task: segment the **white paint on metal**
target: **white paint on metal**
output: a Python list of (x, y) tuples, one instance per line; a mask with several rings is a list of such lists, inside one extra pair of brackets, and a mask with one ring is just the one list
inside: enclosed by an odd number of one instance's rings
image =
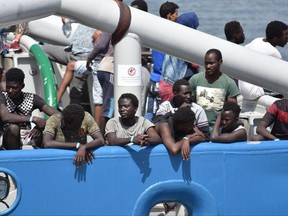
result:
[[(186, 27), (151, 14), (144, 12), (131, 7), (131, 14), (132, 18), (129, 32), (138, 35), (143, 45), (178, 57), (202, 65), (206, 51), (212, 48), (217, 48), (222, 52), (224, 62), (221, 70), (228, 75), (266, 88), (287, 95), (288, 80), (282, 77), (286, 77), (288, 62), (261, 54), (241, 46), (196, 30), (192, 29)], [(112, 32), (116, 29), (120, 15), (119, 8), (115, 1), (111, 0), (86, 0), (84, 5), (82, 1), (76, 0), (52, 0), (48, 1), (40, 0), (36, 1), (30, 0), (20, 1), (22, 0), (12, 0), (6, 3), (3, 3), (2, 8), (1, 20), (0, 24), (5, 24), (13, 22), (18, 23), (24, 20), (31, 20), (54, 14), (62, 15), (70, 17), (94, 28), (113, 33)], [(134, 50), (126, 47), (123, 51), (124, 53), (132, 52)]]

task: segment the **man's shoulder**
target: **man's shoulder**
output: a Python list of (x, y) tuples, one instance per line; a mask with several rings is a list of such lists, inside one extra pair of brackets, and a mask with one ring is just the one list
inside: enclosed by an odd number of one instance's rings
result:
[(250, 44), (245, 45), (245, 47), (263, 54), (273, 56), (277, 58), (282, 58), (282, 57), (278, 49), (275, 47), (269, 42), (265, 40), (263, 39), (265, 38), (257, 38), (253, 40), (249, 43)]
[(170, 101), (165, 101), (163, 102), (159, 105), (166, 106), (170, 104)]
[(279, 108), (285, 112), (288, 112), (288, 100), (286, 99), (279, 99), (281, 100), (277, 100), (272, 104), (274, 104)]
[(94, 118), (89, 112), (85, 111), (84, 119), (82, 120), (82, 124), (86, 125), (90, 125), (97, 124)]
[(205, 72), (200, 72), (195, 74), (190, 78), (191, 80), (194, 79), (194, 80), (199, 79), (205, 77)]
[(193, 75), (189, 80), (190, 86), (193, 82), (192, 88), (194, 88), (193, 86), (197, 85), (197, 83), (205, 81), (204, 82), (206, 81), (205, 76), (205, 72), (200, 72), (198, 73)]
[(27, 92), (23, 92), (24, 98), (31, 98), (35, 100), (42, 100), (40, 101), (44, 100), (43, 101), (45, 100), (40, 96), (34, 93)]
[[(36, 94), (35, 93), (27, 92), (23, 92), (22, 91), (23, 95), (31, 96), (35, 96)], [(36, 96), (41, 97), (39, 95)]]
[(154, 123), (153, 123), (149, 120), (145, 118), (142, 116), (138, 116), (138, 121), (137, 121), (139, 125), (141, 125), (145, 127), (149, 127), (154, 126)]
[(142, 116), (137, 116), (138, 122), (143, 122), (147, 120), (148, 121), (150, 121)]
[(114, 118), (110, 118), (107, 122), (108, 126), (110, 124), (120, 124), (120, 117), (112, 117)]
[(229, 94), (229, 97), (234, 97), (240, 94), (239, 88), (237, 86), (235, 82), (232, 78), (227, 75), (222, 73), (220, 84), (221, 87), (227, 90), (228, 90)]
[(192, 106), (191, 107), (192, 111), (197, 110), (204, 110), (203, 107), (196, 103), (192, 102), (191, 104)]
[(249, 48), (256, 43), (260, 43), (265, 41), (262, 40), (265, 38), (261, 37), (259, 37), (254, 39), (249, 43), (244, 46), (248, 48)]
[(93, 118), (91, 114), (89, 112), (85, 111), (84, 113), (84, 115), (85, 113), (84, 118), (88, 118), (92, 117)]
[(227, 85), (232, 85), (230, 84), (235, 85), (236, 88), (237, 86), (235, 82), (232, 78), (227, 75), (223, 73), (222, 73), (219, 80), (222, 82), (227, 83)]
[(49, 119), (58, 120), (60, 121), (61, 119), (61, 114), (59, 113), (58, 113), (51, 115), (49, 118)]
[(49, 117), (46, 122), (46, 125), (49, 126), (55, 127), (60, 126), (61, 126), (61, 114), (59, 113), (55, 114), (54, 114)]

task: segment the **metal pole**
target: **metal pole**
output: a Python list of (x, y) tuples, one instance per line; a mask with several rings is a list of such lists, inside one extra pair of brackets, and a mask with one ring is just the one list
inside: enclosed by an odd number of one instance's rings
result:
[(61, 0), (36, 0), (38, 1), (32, 0), (18, 0), (6, 1), (2, 0), (1, 3), (0, 26), (3, 27), (9, 27), (10, 25), (14, 25), (20, 23), (26, 22), (27, 21), (41, 18), (46, 17), (55, 13), (60, 10), (61, 4)]
[(142, 68), (141, 61), (141, 46), (139, 36), (130, 33), (124, 37), (119, 43), (115, 45), (114, 50), (114, 102), (115, 100), (114, 107), (114, 117), (119, 116), (118, 109), (118, 98), (124, 93), (132, 93), (138, 98), (139, 102), (139, 106), (136, 115), (141, 116), (141, 103), (142, 105), (141, 96), (141, 66)]
[[(246, 81), (280, 93), (287, 96), (288, 79), (284, 79), (287, 73), (288, 62), (269, 56), (261, 54), (230, 42), (167, 20), (131, 7), (131, 23), (128, 32), (136, 34), (139, 36), (143, 45), (183, 59), (192, 62), (203, 65), (204, 57), (205, 52), (212, 48), (218, 48), (222, 53), (224, 62), (221, 71), (232, 77)], [(111, 0), (86, 0), (84, 5), (82, 1), (76, 0), (55, 0), (47, 1), (41, 0), (37, 1), (27, 0), (11, 0), (2, 5), (2, 11), (6, 13), (0, 14), (0, 25), (7, 24), (7, 20), (11, 20), (15, 23), (39, 18), (53, 14), (52, 11), (58, 15), (70, 16), (81, 23), (111, 33), (116, 29), (120, 15), (119, 8), (115, 1)], [(127, 52), (126, 47), (122, 52)], [(45, 7), (47, 4), (47, 9), (45, 12)], [(22, 8), (21, 11), (15, 9)], [(58, 7), (61, 4), (58, 11)]]

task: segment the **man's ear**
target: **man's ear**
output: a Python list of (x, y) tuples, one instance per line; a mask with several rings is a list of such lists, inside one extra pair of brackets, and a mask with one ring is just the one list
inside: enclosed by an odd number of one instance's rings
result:
[(25, 87), (25, 82), (24, 84), (23, 82), (21, 90), (22, 89)]
[(218, 63), (222, 64), (223, 63), (223, 59), (222, 59), (218, 61), (220, 62)]
[(171, 20), (170, 18), (172, 14), (170, 12), (168, 15), (167, 13), (166, 19)]

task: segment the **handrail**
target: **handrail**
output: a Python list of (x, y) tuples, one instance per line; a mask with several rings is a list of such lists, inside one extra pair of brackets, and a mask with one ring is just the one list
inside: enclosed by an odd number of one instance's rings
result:
[(44, 89), (44, 98), (47, 104), (53, 107), (53, 108), (57, 108), (57, 92), (55, 78), (51, 63), (47, 56), (42, 49), (39, 44), (35, 44), (30, 47), (30, 51), (33, 55), (36, 61), (39, 66), (40, 71)]
[[(152, 48), (177, 57), (187, 61), (196, 63), (202, 66), (204, 56), (208, 49), (215, 48), (221, 50), (223, 56), (224, 62), (221, 68), (221, 71), (232, 77), (272, 90), (287, 96), (287, 88), (288, 80), (283, 78), (287, 72), (288, 62), (269, 56), (254, 51), (249, 49), (194, 29), (190, 29), (184, 26), (142, 11), (135, 8), (130, 8), (131, 12), (131, 23), (128, 32), (138, 35), (143, 46)], [(13, 0), (3, 6), (3, 14), (0, 15), (1, 19), (0, 23), (4, 26), (45, 17), (49, 15), (56, 14), (60, 16), (67, 16), (81, 23), (100, 30), (111, 33), (115, 31), (118, 23), (120, 14), (118, 5), (113, 1), (91, 0), (86, 0), (84, 5), (88, 6), (83, 8), (83, 1), (73, 0), (55, 0), (47, 1), (41, 0), (37, 1), (25, 0), (25, 7), (21, 7), (24, 1), (18, 0)], [(191, 44), (186, 42), (191, 40)], [(145, 22), (141, 21), (145, 18)]]
[[(49, 105), (54, 108), (57, 108), (57, 92), (55, 78), (53, 68), (49, 59), (41, 47), (35, 40), (30, 37), (26, 35), (23, 35), (20, 42), (22, 46), (23, 46), (32, 54), (35, 59), (37, 64), (38, 64), (43, 84), (44, 99), (48, 105)], [(10, 39), (9, 35), (8, 34), (8, 39)]]

